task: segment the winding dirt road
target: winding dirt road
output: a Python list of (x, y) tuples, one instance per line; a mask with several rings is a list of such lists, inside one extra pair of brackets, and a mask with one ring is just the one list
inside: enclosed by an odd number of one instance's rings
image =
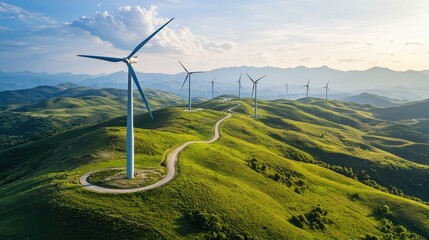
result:
[(127, 189), (115, 189), (107, 188), (96, 186), (88, 182), (87, 179), (91, 174), (104, 170), (98, 170), (89, 172), (84, 175), (80, 178), (80, 182), (83, 186), (83, 188), (94, 191), (102, 193), (110, 193), (115, 194), (132, 193), (150, 190), (164, 185), (173, 180), (177, 173), (177, 166), (178, 156), (182, 150), (191, 144), (198, 143), (206, 143), (206, 144), (214, 142), (218, 140), (220, 136), (219, 129), (220, 124), (232, 116), (231, 111), (242, 104), (238, 104), (226, 110), (229, 112), (227, 116), (216, 122), (214, 129), (214, 133), (213, 137), (209, 140), (205, 141), (190, 141), (183, 144), (172, 151), (169, 155), (167, 159), (167, 175), (162, 179), (154, 184), (139, 188)]

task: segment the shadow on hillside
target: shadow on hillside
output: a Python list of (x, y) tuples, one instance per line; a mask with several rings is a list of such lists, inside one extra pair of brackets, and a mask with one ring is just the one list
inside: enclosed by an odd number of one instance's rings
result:
[(181, 216), (181, 217), (176, 219), (175, 224), (176, 228), (175, 229), (180, 235), (185, 236), (191, 234), (196, 234), (204, 232), (194, 226), (186, 216)]

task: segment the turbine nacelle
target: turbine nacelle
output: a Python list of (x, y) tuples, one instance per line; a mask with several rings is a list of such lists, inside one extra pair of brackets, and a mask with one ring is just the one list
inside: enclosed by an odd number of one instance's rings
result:
[(134, 64), (138, 63), (138, 56), (132, 56), (134, 57), (130, 57), (128, 60), (128, 61), (130, 64)]

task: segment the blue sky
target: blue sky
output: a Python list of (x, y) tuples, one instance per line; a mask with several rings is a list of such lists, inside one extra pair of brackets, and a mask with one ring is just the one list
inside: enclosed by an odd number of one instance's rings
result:
[(47, 0), (14, 0), (0, 2), (0, 71), (19, 71), (28, 70), (42, 72), (107, 73), (124, 69), (122, 65), (77, 58), (76, 54), (88, 54), (114, 56), (126, 56), (135, 46), (155, 29), (174, 16), (175, 20), (138, 53), (141, 62), (136, 66), (137, 71), (173, 73), (182, 71), (176, 60), (180, 59), (189, 69), (202, 70), (241, 65), (287, 67), (302, 66), (315, 67), (324, 65), (341, 70), (361, 70), (376, 66), (387, 67), (397, 70), (429, 70), (429, 0), (406, 1), (402, 0), (332, 0), (322, 1), (310, 0), (234, 1), (156, 0), (148, 1), (127, 0), (96, 1), (88, 0), (61, 1)]

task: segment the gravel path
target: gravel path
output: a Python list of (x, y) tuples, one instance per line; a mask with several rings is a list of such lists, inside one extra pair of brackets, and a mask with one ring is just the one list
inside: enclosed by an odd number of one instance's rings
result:
[(94, 191), (102, 193), (122, 194), (125, 193), (133, 193), (153, 189), (164, 185), (173, 180), (177, 173), (176, 169), (179, 153), (190, 144), (199, 143), (206, 143), (206, 144), (214, 142), (218, 140), (220, 136), (219, 129), (220, 124), (232, 116), (231, 111), (242, 104), (238, 104), (226, 110), (229, 112), (226, 117), (223, 118), (217, 122), (214, 127), (214, 133), (213, 137), (209, 140), (205, 141), (190, 141), (183, 144), (172, 151), (169, 155), (167, 159), (167, 167), (168, 169), (167, 174), (164, 178), (157, 182), (153, 184), (143, 187), (139, 188), (127, 189), (114, 189), (96, 186), (88, 182), (87, 179), (91, 174), (101, 171), (106, 170), (98, 170), (89, 172), (84, 175), (80, 178), (80, 182), (83, 186), (83, 188)]

